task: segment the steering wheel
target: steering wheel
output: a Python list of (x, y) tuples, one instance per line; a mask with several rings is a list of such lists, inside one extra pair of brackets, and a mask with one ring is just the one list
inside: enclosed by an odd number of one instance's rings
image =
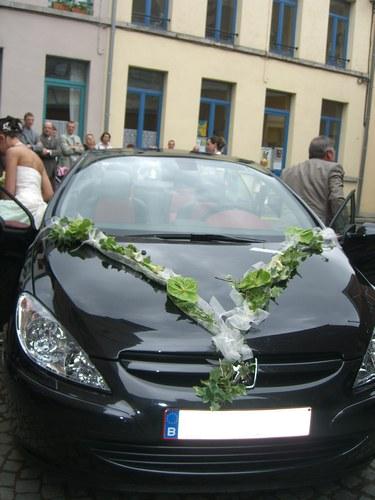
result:
[(232, 203), (234, 204), (216, 205), (214, 206), (209, 208), (204, 215), (204, 220), (205, 220), (213, 215), (219, 214), (223, 212), (234, 211), (240, 211), (249, 213), (253, 215), (254, 215), (254, 212), (252, 211), (247, 207), (243, 205), (236, 203)]
[(251, 211), (248, 207), (238, 204), (229, 204), (227, 205), (223, 205), (210, 208), (204, 216), (204, 220), (208, 225), (220, 227), (239, 228), (243, 229), (254, 228), (252, 229), (261, 228), (269, 228), (270, 226), (269, 222), (261, 219)]

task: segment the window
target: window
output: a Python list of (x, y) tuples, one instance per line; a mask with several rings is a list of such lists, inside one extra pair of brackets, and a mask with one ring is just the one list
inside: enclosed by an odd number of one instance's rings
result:
[(320, 135), (324, 135), (329, 137), (333, 139), (334, 141), (336, 153), (336, 157), (338, 156), (341, 125), (343, 108), (343, 104), (341, 103), (327, 100), (323, 100), (322, 103), (321, 119), (320, 124)]
[(331, 0), (330, 4), (329, 21), (326, 60), (327, 64), (344, 68), (348, 60), (346, 59), (347, 53), (347, 44), (348, 36), (349, 18), (350, 6), (348, 2), (341, 0)]
[(164, 77), (164, 73), (137, 68), (129, 68), (128, 85), (124, 131), (124, 146), (132, 145), (138, 148), (155, 148), (159, 147), (160, 128), (162, 104)]
[[(244, 164), (217, 160), (215, 156), (209, 158), (149, 157), (115, 155), (106, 159), (97, 158), (84, 168), (78, 170), (72, 179), (69, 188), (62, 194), (56, 215), (60, 217), (76, 217), (77, 213), (92, 220), (96, 227), (109, 234), (123, 237), (129, 234), (153, 235), (157, 232), (172, 234), (199, 234), (255, 236), (283, 240), (285, 230), (292, 226), (311, 228), (315, 224), (308, 213), (289, 191), (276, 179)], [(212, 249), (207, 247), (208, 260)]]
[(208, 0), (207, 8), (206, 31), (206, 37), (222, 42), (234, 43), (236, 18), (237, 0)]
[(263, 132), (262, 147), (262, 154), (261, 163), (271, 169), (275, 174), (280, 175), (282, 170), (285, 166), (286, 153), (287, 149), (288, 135), (289, 120), (291, 96), (289, 94), (267, 90)]
[(82, 14), (88, 14), (93, 15), (93, 0), (49, 0), (49, 7), (53, 8), (58, 10), (69, 11)]
[(132, 23), (163, 29), (163, 30), (167, 29), (167, 25), (168, 19), (167, 20), (168, 8), (168, 0), (133, 0), (132, 13)]
[(82, 137), (84, 128), (85, 106), (86, 98), (87, 62), (56, 57), (47, 56), (46, 60), (45, 81), (44, 114), (44, 118), (53, 121), (59, 133), (65, 133), (65, 126), (67, 121), (74, 120), (77, 125), (77, 133)]
[(197, 145), (201, 151), (205, 151), (206, 142), (209, 137), (215, 135), (224, 137), (226, 143), (228, 139), (230, 108), (232, 85), (228, 83), (204, 79), (203, 78), (202, 85), (199, 118), (197, 138)]
[(288, 56), (293, 57), (296, 49), (295, 44), (295, 30), (297, 6), (297, 0), (273, 0), (272, 18), (271, 25), (271, 29), (270, 50), (273, 52)]

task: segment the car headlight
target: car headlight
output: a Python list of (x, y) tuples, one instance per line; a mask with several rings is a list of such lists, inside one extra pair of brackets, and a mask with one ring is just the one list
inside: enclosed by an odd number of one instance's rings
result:
[(361, 386), (370, 382), (375, 381), (375, 329), (371, 339), (367, 350), (363, 358), (361, 366), (359, 370), (353, 386), (356, 387)]
[(27, 293), (22, 293), (18, 300), (16, 314), (16, 329), (19, 341), (26, 355), (39, 366), (55, 374), (75, 382), (98, 389), (110, 391), (102, 376), (90, 360), (88, 356), (77, 342), (39, 301)]

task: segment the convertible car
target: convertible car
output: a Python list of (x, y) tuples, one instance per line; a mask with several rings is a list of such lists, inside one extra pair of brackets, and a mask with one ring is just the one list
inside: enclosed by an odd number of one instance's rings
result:
[(281, 180), (252, 162), (228, 157), (179, 152), (114, 150), (88, 153), (72, 169), (49, 204), (41, 229), (11, 221), (0, 220), (0, 253), (2, 269), (1, 322), (6, 323), (4, 349), (6, 382), (15, 436), (27, 451), (59, 468), (116, 489), (146, 491), (234, 491), (286, 486), (330, 478), (367, 463), (375, 456), (375, 319), (374, 264), (375, 232), (372, 224), (355, 225), (354, 193), (350, 194), (328, 228)]

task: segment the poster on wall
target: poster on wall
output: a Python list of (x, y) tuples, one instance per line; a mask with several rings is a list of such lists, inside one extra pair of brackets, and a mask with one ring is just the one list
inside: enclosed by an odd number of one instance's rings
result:
[(200, 152), (205, 152), (206, 150), (207, 137), (199, 137), (198, 135), (196, 142), (196, 146), (195, 144), (194, 150), (196, 150)]
[(260, 164), (265, 167), (271, 169), (272, 167), (272, 155), (273, 157), (272, 151), (273, 153), (272, 147), (262, 147), (261, 150), (261, 155)]
[(275, 147), (273, 153), (273, 159), (272, 168), (276, 173), (280, 173), (282, 169), (283, 149), (282, 147)]
[(208, 121), (206, 120), (199, 120), (198, 125), (198, 137), (207, 137), (208, 123)]

